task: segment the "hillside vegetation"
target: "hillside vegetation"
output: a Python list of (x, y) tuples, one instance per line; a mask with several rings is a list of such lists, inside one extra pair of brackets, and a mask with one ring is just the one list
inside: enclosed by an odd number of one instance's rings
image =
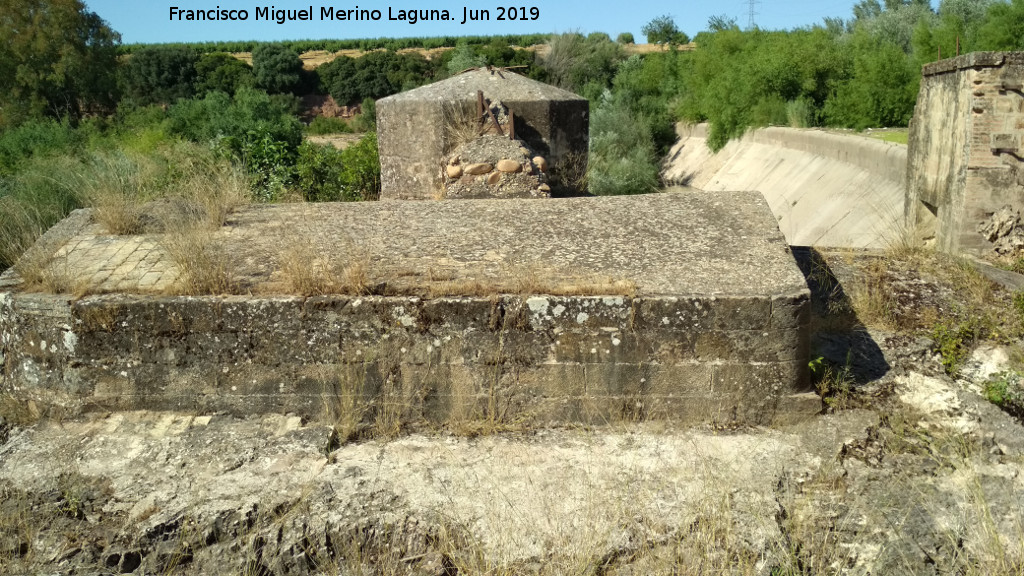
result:
[[(645, 193), (659, 190), (659, 161), (675, 138), (674, 122), (710, 122), (709, 144), (717, 149), (749, 127), (771, 124), (855, 128), (905, 126), (912, 113), (922, 64), (963, 50), (1024, 48), (1024, 1), (944, 0), (936, 11), (925, 0), (861, 0), (850, 18), (831, 18), (813, 27), (785, 31), (743, 30), (732, 20), (716, 16), (692, 40), (668, 17), (655, 15), (643, 31), (654, 51), (637, 50), (629, 33), (613, 39), (605, 33), (515, 36), (138, 45), (121, 45), (119, 35), (79, 0), (0, 1), (5, 16), (0, 25), (0, 269), (6, 269), (39, 234), (72, 209), (97, 202), (80, 194), (82, 178), (108, 182), (137, 203), (172, 194), (189, 166), (213, 162), (246, 174), (251, 201), (376, 199), (379, 185), (373, 100), (448, 77), (472, 66), (510, 66), (523, 75), (577, 92), (591, 101), (591, 151), (586, 188), (593, 194)], [(300, 97), (309, 94), (331, 95), (339, 105), (362, 104), (363, 114), (350, 121), (300, 121)], [(304, 132), (320, 134), (333, 131), (366, 133), (359, 144), (341, 152), (304, 141)], [(305, 68), (299, 52), (358, 50)], [(231, 55), (238, 52), (251, 52), (251, 63)]]

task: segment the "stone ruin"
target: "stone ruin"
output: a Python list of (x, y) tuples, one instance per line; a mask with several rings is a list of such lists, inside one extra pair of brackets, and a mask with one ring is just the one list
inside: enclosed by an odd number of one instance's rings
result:
[(478, 68), (430, 85), (382, 99), (377, 103), (377, 115), (382, 184), (381, 199), (407, 199), (544, 197), (575, 194), (573, 186), (586, 166), (589, 128), (589, 104), (587, 100), (569, 92), (527, 78), (505, 69)]
[[(243, 414), (282, 412), (314, 417), (326, 410), (346, 409), (365, 419), (389, 413), (404, 424), (433, 426), (478, 418), (537, 424), (662, 419), (691, 424), (751, 425), (788, 423), (818, 414), (822, 403), (808, 381), (810, 292), (764, 198), (757, 192), (723, 192), (528, 201), (564, 191), (573, 166), (586, 166), (588, 101), (507, 71), (477, 69), (427, 87), (383, 99), (377, 109), (385, 199), (467, 198), (458, 202), (383, 202), (253, 206), (237, 209), (208, 242), (231, 257), (231, 276), (242, 285), (231, 294), (175, 295), (180, 270), (156, 231), (138, 236), (112, 236), (85, 210), (77, 211), (49, 231), (33, 250), (50, 254), (48, 266), (76, 275), (76, 294), (33, 291), (11, 270), (0, 276), (0, 390), (56, 411), (156, 409)], [(361, 269), (356, 282), (318, 292), (277, 291), (289, 257), (280, 230), (310, 230), (292, 242), (309, 250), (307, 272), (328, 269), (331, 283)]]
[(1024, 207), (1024, 52), (976, 52), (925, 65), (908, 142), (907, 187), (905, 214), (908, 226), (923, 240), (935, 243), (938, 249), (951, 253), (967, 252), (979, 255), (992, 250), (1002, 253), (1017, 251), (1022, 244), (1018, 211)]

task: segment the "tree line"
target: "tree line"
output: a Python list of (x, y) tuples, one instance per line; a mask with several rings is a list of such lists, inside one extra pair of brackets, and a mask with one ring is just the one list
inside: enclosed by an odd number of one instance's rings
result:
[[(729, 17), (714, 17), (692, 38), (694, 49), (679, 49), (692, 39), (668, 16), (654, 17), (643, 30), (648, 42), (666, 45), (665, 51), (631, 55), (625, 45), (633, 41), (632, 34), (570, 33), (544, 36), (544, 50), (523, 50), (519, 45), (536, 42), (536, 37), (501, 37), (257, 43), (224, 43), (121, 46), (119, 35), (79, 0), (0, 0), (0, 238), (15, 220), (38, 232), (81, 202), (70, 184), (55, 195), (51, 167), (62, 162), (94, 164), (96, 155), (133, 154), (175, 158), (171, 165), (186, 162), (189, 155), (211, 155), (240, 167), (248, 176), (253, 198), (270, 202), (296, 193), (308, 200), (349, 200), (373, 198), (380, 179), (372, 121), (374, 100), (482, 65), (511, 66), (518, 72), (581, 94), (591, 101), (590, 164), (579, 187), (595, 194), (647, 193), (659, 189), (659, 162), (675, 138), (675, 122), (710, 122), (709, 146), (717, 149), (755, 125), (862, 127), (905, 126), (912, 115), (922, 64), (962, 51), (1024, 49), (1024, 0), (943, 0), (935, 10), (924, 0), (860, 0), (848, 18), (830, 18), (817, 25), (791, 30), (742, 29)], [(306, 127), (299, 119), (299, 95), (330, 94), (340, 104), (363, 103), (364, 114), (355, 124), (320, 121)], [(344, 151), (315, 147), (302, 134), (355, 129), (368, 132), (359, 145)], [(354, 45), (369, 51), (357, 58), (340, 57), (313, 70), (304, 69), (298, 50), (314, 47), (332, 49)], [(437, 41), (453, 48), (428, 58), (416, 51), (397, 51), (414, 43), (429, 48)], [(226, 52), (250, 47), (251, 65)]]

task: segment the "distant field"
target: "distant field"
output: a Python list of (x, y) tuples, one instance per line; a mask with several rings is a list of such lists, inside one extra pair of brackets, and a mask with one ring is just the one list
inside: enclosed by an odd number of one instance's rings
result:
[[(343, 56), (354, 58), (360, 57), (371, 51), (383, 50), (344, 49), (339, 51), (313, 50), (299, 53), (305, 69), (312, 70), (337, 58)], [(658, 52), (664, 52), (668, 50), (667, 45), (649, 44), (626, 44), (625, 49), (628, 54), (644, 54)], [(448, 51), (454, 47), (437, 47), (435, 48), (404, 48), (397, 51), (401, 53), (419, 53), (429, 60)], [(525, 47), (513, 46), (513, 48), (522, 49), (535, 52), (543, 56), (548, 48), (546, 44), (536, 44)], [(251, 65), (252, 61), (252, 52), (233, 52), (233, 56)], [(684, 51), (694, 50), (695, 44), (691, 43), (679, 47), (678, 49)]]

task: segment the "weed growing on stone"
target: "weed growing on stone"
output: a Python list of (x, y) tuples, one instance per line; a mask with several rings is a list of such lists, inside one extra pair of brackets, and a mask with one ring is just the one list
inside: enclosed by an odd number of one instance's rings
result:
[(212, 295), (231, 294), (237, 292), (237, 285), (233, 275), (230, 259), (216, 243), (212, 232), (200, 229), (182, 230), (166, 235), (163, 240), (165, 249), (178, 266), (180, 275), (177, 282), (171, 290), (175, 293), (185, 295)]
[(955, 375), (969, 355), (971, 349), (977, 341), (985, 335), (984, 325), (980, 319), (972, 318), (964, 322), (952, 323), (941, 322), (934, 327), (931, 336), (935, 343), (935, 351), (940, 355), (942, 364), (947, 374)]
[(983, 394), (989, 401), (998, 406), (1008, 413), (1018, 418), (1024, 418), (1024, 376), (1013, 370), (998, 373), (989, 378), (983, 385)]
[(843, 366), (834, 365), (821, 357), (814, 358), (809, 364), (812, 379), (820, 396), (831, 411), (841, 410), (849, 407), (855, 382), (852, 367), (852, 358), (848, 355), (846, 362)]
[(866, 326), (890, 327), (893, 317), (892, 293), (888, 286), (887, 277), (888, 270), (885, 262), (882, 258), (871, 259), (869, 264), (862, 270), (855, 283), (847, 288), (847, 293), (852, 307), (856, 311), (858, 320)]
[(29, 249), (17, 263), (14, 268), (24, 283), (24, 289), (28, 291), (36, 291), (54, 294), (67, 294), (79, 298), (92, 292), (92, 286), (88, 278), (84, 278), (76, 273), (67, 260), (55, 258), (41, 251)]

